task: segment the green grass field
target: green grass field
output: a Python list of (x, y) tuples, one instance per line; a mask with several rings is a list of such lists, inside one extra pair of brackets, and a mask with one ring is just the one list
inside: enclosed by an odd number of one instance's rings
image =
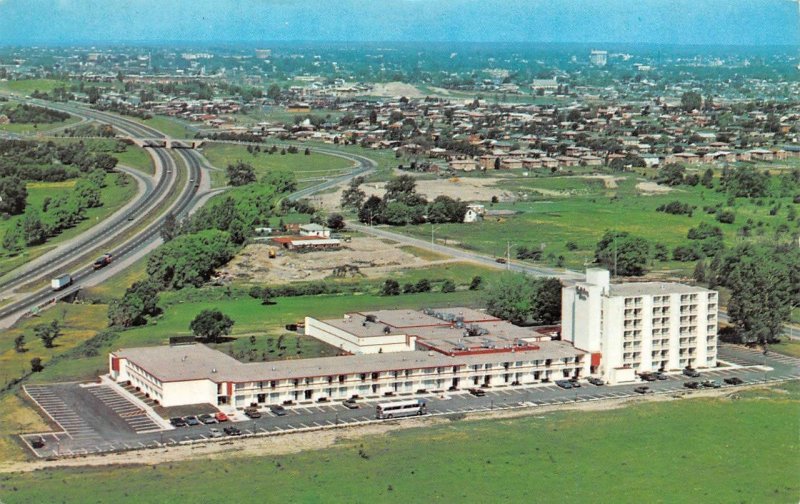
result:
[(118, 160), (118, 164), (137, 169), (147, 174), (152, 175), (155, 173), (154, 165), (152, 159), (145, 149), (135, 146), (128, 146), (125, 152), (117, 153), (112, 153)]
[(24, 134), (44, 134), (50, 130), (64, 128), (76, 123), (80, 122), (80, 118), (69, 116), (71, 117), (61, 122), (43, 123), (18, 123), (0, 124), (0, 131), (11, 133)]
[[(702, 222), (720, 227), (724, 231), (726, 246), (733, 246), (741, 240), (736, 233), (749, 218), (755, 222), (751, 240), (773, 241), (776, 227), (788, 223), (792, 229), (798, 225), (786, 220), (790, 198), (775, 198), (784, 204), (776, 215), (770, 215), (772, 198), (766, 198), (762, 205), (743, 199), (737, 199), (734, 208), (736, 219), (735, 224), (721, 224), (715, 220), (714, 215), (705, 213), (702, 207), (728, 203), (726, 194), (701, 187), (679, 187), (666, 194), (645, 194), (635, 187), (640, 182), (634, 174), (621, 175), (616, 188), (607, 188), (600, 179), (581, 177), (549, 177), (498, 181), (499, 187), (516, 193), (522, 198), (515, 202), (494, 204), (491, 208), (515, 211), (515, 216), (489, 216), (482, 222), (470, 224), (441, 224), (436, 234), (437, 238), (494, 256), (506, 256), (507, 240), (514, 246), (544, 249), (544, 262), (552, 265), (558, 256), (564, 255), (566, 267), (579, 268), (593, 259), (596, 244), (606, 231), (615, 229), (648, 239), (653, 243), (663, 243), (671, 252), (674, 247), (685, 244), (688, 230)], [(697, 207), (692, 217), (657, 212), (656, 207), (677, 200)], [(430, 237), (430, 226), (407, 226), (392, 229), (424, 239)], [(655, 264), (655, 268), (691, 272), (695, 263), (668, 262)], [(575, 242), (577, 249), (567, 250), (567, 241)]]
[(28, 95), (36, 91), (48, 93), (59, 87), (63, 87), (67, 85), (67, 82), (59, 80), (47, 79), (27, 79), (23, 80), (0, 82), (0, 91), (15, 93), (21, 95)]
[(0, 481), (0, 498), (7, 504), (37, 502), (167, 502), (251, 500), (257, 496), (271, 502), (336, 502), (359, 503), (386, 502), (526, 502), (549, 503), (578, 502), (639, 503), (791, 503), (800, 499), (800, 449), (797, 433), (800, 428), (800, 397), (796, 383), (742, 393), (737, 401), (723, 397), (662, 402), (644, 402), (621, 409), (591, 412), (565, 411), (508, 419), (455, 421), (431, 427), (414, 428), (340, 442), (333, 447), (277, 456), (241, 456), (234, 452), (212, 461), (198, 460), (142, 466), (55, 469), (4, 475)]
[(156, 115), (149, 119), (142, 119), (132, 116), (122, 116), (125, 118), (151, 127), (156, 129), (169, 137), (177, 139), (190, 138), (194, 137), (194, 131), (191, 124), (171, 117), (162, 116)]
[[(116, 174), (108, 174), (106, 178), (107, 186), (101, 190), (103, 206), (98, 208), (91, 208), (86, 211), (87, 218), (71, 229), (68, 229), (39, 246), (25, 248), (22, 253), (14, 257), (3, 257), (0, 261), (0, 276), (39, 256), (65, 240), (71, 239), (105, 219), (127, 203), (136, 194), (137, 186), (133, 180), (127, 185), (121, 187), (115, 184)], [(75, 180), (63, 182), (51, 183), (39, 182), (27, 184), (28, 194), (26, 210), (33, 208), (41, 210), (45, 197), (52, 197), (60, 191), (69, 190), (74, 186)], [(24, 213), (5, 220), (0, 220), (0, 237), (24, 216)]]
[(228, 181), (224, 171), (228, 165), (240, 161), (253, 165), (258, 178), (271, 171), (290, 171), (294, 173), (298, 181), (322, 179), (340, 175), (351, 169), (352, 163), (345, 159), (315, 152), (311, 147), (311, 155), (304, 155), (302, 145), (298, 154), (269, 154), (264, 152), (252, 154), (248, 152), (246, 146), (225, 144), (208, 144), (203, 149), (203, 153), (212, 165), (222, 170), (211, 175), (215, 186), (225, 185)]

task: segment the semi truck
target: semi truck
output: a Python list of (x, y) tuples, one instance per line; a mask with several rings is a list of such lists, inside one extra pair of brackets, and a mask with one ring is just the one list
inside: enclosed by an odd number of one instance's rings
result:
[(72, 284), (73, 282), (71, 275), (65, 274), (52, 279), (51, 280), (51, 287), (53, 291), (59, 291)]

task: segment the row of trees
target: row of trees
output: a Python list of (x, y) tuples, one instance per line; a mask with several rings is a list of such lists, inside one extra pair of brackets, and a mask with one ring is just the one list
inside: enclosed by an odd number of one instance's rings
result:
[(358, 187), (365, 180), (359, 177), (354, 179), (349, 186), (343, 193), (341, 203), (344, 208), (357, 209), (359, 220), (364, 223), (397, 225), (418, 224), (425, 222), (438, 223), (462, 223), (467, 210), (467, 203), (443, 195), (435, 198), (432, 202), (428, 202), (424, 197), (416, 192), (416, 182), (414, 178), (408, 175), (402, 175), (389, 181), (386, 185), (386, 191), (383, 198), (373, 195), (366, 199), (366, 193)]
[(486, 286), (484, 292), (484, 298), (488, 312), (493, 315), (519, 325), (531, 322), (542, 324), (552, 324), (561, 319), (561, 295), (562, 283), (556, 278), (539, 278), (517, 273), (504, 272), (491, 280)]
[(0, 108), (0, 114), (6, 115), (11, 123), (40, 124), (45, 124), (63, 122), (70, 118), (70, 114), (66, 113), (28, 104), (17, 104), (19, 105)]

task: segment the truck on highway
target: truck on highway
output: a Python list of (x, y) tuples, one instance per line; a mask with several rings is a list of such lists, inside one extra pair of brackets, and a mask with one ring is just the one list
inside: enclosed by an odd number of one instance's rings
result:
[(100, 269), (106, 266), (111, 263), (112, 259), (112, 253), (107, 253), (102, 256), (96, 259), (96, 260), (93, 264), (93, 269), (96, 270)]
[(51, 280), (51, 287), (53, 291), (59, 291), (72, 284), (73, 280), (70, 274), (65, 274), (52, 279)]

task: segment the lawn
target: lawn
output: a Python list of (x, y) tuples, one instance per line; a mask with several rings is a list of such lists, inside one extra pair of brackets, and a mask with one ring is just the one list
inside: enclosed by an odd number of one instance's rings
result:
[[(769, 350), (786, 355), (794, 357), (800, 358), (800, 341), (787, 338), (784, 338), (781, 342), (777, 344), (773, 344), (769, 345)], [(800, 331), (795, 331), (795, 334), (800, 335)]]
[(39, 133), (43, 134), (50, 130), (63, 128), (81, 121), (80, 117), (70, 116), (69, 118), (61, 122), (43, 123), (18, 123), (0, 124), (0, 131), (11, 133), (24, 134), (28, 134)]
[[(13, 257), (3, 257), (0, 263), (0, 276), (4, 275), (14, 269), (46, 252), (63, 241), (71, 239), (105, 219), (127, 203), (136, 194), (137, 186), (133, 179), (127, 186), (118, 186), (115, 182), (117, 175), (112, 173), (106, 176), (106, 187), (101, 190), (101, 195), (103, 206), (86, 210), (86, 219), (75, 226), (50, 239), (42, 245), (26, 248), (20, 255)], [(46, 197), (52, 197), (62, 191), (71, 190), (77, 181), (72, 180), (63, 182), (35, 182), (27, 184), (28, 194), (26, 212), (33, 208), (40, 210)], [(0, 236), (23, 218), (24, 213), (5, 220), (0, 220)]]
[(0, 90), (23, 95), (29, 95), (35, 91), (45, 92), (48, 93), (59, 87), (64, 87), (68, 85), (66, 81), (47, 79), (27, 79), (23, 80), (0, 82)]
[(224, 495), (226, 500), (252, 500), (254, 496), (268, 496), (269, 502), (477, 502), (615, 502), (789, 503), (800, 499), (800, 447), (797, 435), (800, 424), (800, 396), (794, 383), (741, 396), (739, 400), (724, 398), (689, 399), (667, 402), (645, 402), (615, 410), (586, 412), (566, 411), (501, 420), (461, 420), (423, 428), (414, 428), (339, 442), (333, 447), (277, 456), (238, 456), (234, 451), (213, 461), (197, 460), (144, 466), (63, 468), (5, 475), (0, 482), (0, 496), (5, 504), (36, 502), (156, 502), (169, 503), (207, 501), (210, 495)]
[[(245, 146), (215, 143), (209, 143), (203, 149), (203, 153), (212, 165), (224, 171), (213, 173), (215, 186), (224, 185), (227, 181), (224, 170), (230, 164), (240, 161), (253, 165), (258, 178), (271, 171), (293, 171), (298, 181), (309, 180), (318, 180), (344, 174), (352, 168), (352, 163), (348, 160), (334, 156), (314, 152), (312, 146), (310, 155), (303, 155), (304, 147), (300, 146), (298, 154), (270, 154), (263, 152), (250, 154)], [(261, 149), (269, 148), (269, 145)]]
[(127, 166), (141, 171), (152, 176), (155, 172), (152, 157), (148, 154), (146, 150), (137, 146), (128, 146), (127, 150), (120, 153), (116, 152), (111, 154), (118, 159), (118, 164)]
[[(518, 201), (495, 204), (487, 208), (514, 211), (515, 215), (489, 216), (482, 222), (470, 224), (441, 224), (436, 234), (436, 239), (494, 256), (506, 256), (507, 241), (511, 243), (513, 257), (515, 247), (523, 246), (544, 250), (544, 263), (554, 264), (559, 256), (564, 256), (566, 266), (579, 269), (593, 258), (596, 245), (606, 230), (626, 231), (655, 243), (664, 243), (671, 253), (675, 246), (687, 244), (687, 231), (702, 222), (721, 227), (727, 246), (733, 246), (742, 239), (737, 234), (742, 225), (750, 219), (754, 222), (751, 240), (772, 241), (777, 227), (788, 222), (793, 230), (797, 225), (786, 220), (790, 198), (774, 198), (784, 204), (776, 215), (770, 215), (773, 198), (765, 198), (760, 203), (740, 198), (735, 201), (736, 220), (734, 224), (720, 224), (713, 215), (703, 211), (703, 206), (726, 205), (728, 199), (725, 194), (699, 186), (677, 188), (666, 194), (645, 195), (636, 189), (637, 175), (625, 174), (615, 188), (606, 188), (600, 180), (583, 177), (549, 177), (498, 181), (499, 187), (514, 191), (522, 198)], [(656, 207), (676, 200), (695, 206), (693, 217), (656, 212)], [(430, 226), (393, 227), (392, 230), (425, 239), (430, 237)], [(655, 269), (670, 269), (691, 273), (696, 263), (669, 262), (655, 264)], [(567, 242), (573, 242), (578, 247), (568, 251)]]

